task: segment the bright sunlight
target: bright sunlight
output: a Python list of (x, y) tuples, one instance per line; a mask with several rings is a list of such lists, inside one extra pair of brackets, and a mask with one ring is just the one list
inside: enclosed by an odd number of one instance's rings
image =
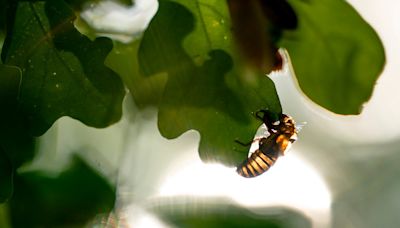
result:
[(224, 196), (230, 198), (239, 204), (252, 208), (264, 206), (283, 206), (295, 209), (302, 212), (311, 219), (314, 227), (324, 227), (328, 226), (330, 219), (330, 210), (331, 198), (329, 190), (317, 171), (301, 159), (294, 155), (296, 151), (292, 150), (287, 156), (281, 157), (273, 167), (269, 171), (258, 177), (246, 179), (238, 175), (234, 169), (225, 167), (218, 164), (204, 164), (198, 159), (190, 158), (182, 160), (180, 163), (173, 166), (177, 168), (168, 173), (165, 180), (160, 189), (159, 196), (175, 196), (180, 195), (203, 196)]

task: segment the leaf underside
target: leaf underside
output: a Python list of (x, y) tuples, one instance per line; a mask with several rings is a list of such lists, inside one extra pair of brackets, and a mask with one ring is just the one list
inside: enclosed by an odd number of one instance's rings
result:
[(344, 1), (330, 0), (309, 0), (305, 1), (289, 0), (299, 19), (299, 24), (296, 30), (285, 32), (279, 44), (288, 50), (296, 77), (303, 92), (314, 102), (331, 111), (340, 114), (360, 114), (363, 105), (371, 96), (375, 83), (383, 68), (385, 61), (385, 55), (383, 45), (375, 32), (349, 4)]
[[(248, 149), (237, 144), (234, 140), (248, 141), (252, 139), (258, 127), (261, 123), (255, 119), (252, 113), (260, 109), (268, 109), (276, 113), (281, 112), (280, 104), (272, 81), (262, 74), (245, 72), (233, 47), (228, 14), (225, 2), (217, 1), (170, 1), (162, 0), (157, 14), (152, 21), (143, 36), (138, 52), (140, 68), (144, 78), (165, 74), (168, 78), (164, 86), (158, 86), (164, 89), (159, 98), (159, 120), (158, 124), (161, 134), (168, 138), (176, 138), (187, 130), (196, 129), (201, 133), (200, 156), (205, 161), (217, 161), (229, 165), (236, 165), (247, 156)], [(144, 100), (140, 96), (134, 99)]]

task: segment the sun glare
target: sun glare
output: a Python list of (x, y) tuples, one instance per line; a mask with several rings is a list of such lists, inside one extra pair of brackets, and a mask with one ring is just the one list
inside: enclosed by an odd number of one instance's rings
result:
[(258, 177), (246, 179), (236, 174), (235, 169), (225, 167), (218, 164), (204, 164), (198, 159), (191, 158), (180, 164), (186, 164), (186, 166), (178, 165), (179, 168), (166, 175), (166, 178), (159, 191), (159, 196), (176, 196), (180, 195), (203, 196), (220, 196), (229, 198), (241, 205), (249, 207), (278, 206), (283, 206), (295, 209), (302, 212), (311, 219), (314, 227), (329, 227), (331, 198), (329, 190), (322, 179), (314, 169), (301, 159), (294, 155), (293, 149), (287, 156), (281, 157), (273, 167), (269, 171)]
[(126, 208), (122, 211), (119, 213), (122, 215), (126, 215), (125, 222), (115, 227), (126, 227), (145, 228), (164, 228), (169, 227), (169, 226), (158, 219), (157, 217), (141, 208), (134, 205), (131, 205)]

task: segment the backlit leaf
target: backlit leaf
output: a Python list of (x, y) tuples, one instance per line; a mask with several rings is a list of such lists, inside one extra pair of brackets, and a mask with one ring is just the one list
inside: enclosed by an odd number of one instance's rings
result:
[[(139, 63), (143, 77), (151, 77), (155, 75), (167, 74), (168, 78), (164, 90), (159, 99), (159, 128), (163, 136), (170, 138), (176, 138), (187, 130), (196, 129), (201, 133), (200, 156), (205, 161), (218, 161), (228, 165), (236, 165), (247, 156), (248, 149), (237, 144), (233, 140), (248, 141), (252, 139), (258, 127), (261, 123), (253, 117), (253, 112), (263, 109), (268, 109), (278, 114), (281, 110), (280, 104), (272, 81), (264, 75), (246, 71), (238, 55), (234, 49), (226, 1), (173, 1), (161, 0), (159, 7), (159, 11), (144, 34), (139, 50)], [(134, 98), (144, 100), (138, 96)]]
[(339, 114), (360, 114), (363, 105), (371, 96), (375, 83), (383, 68), (385, 61), (385, 53), (381, 42), (374, 30), (370, 27), (350, 5), (344, 1), (332, 0), (288, 0), (298, 15), (299, 24), (296, 30), (285, 32), (280, 44), (288, 50), (290, 55), (296, 77), (303, 92), (316, 103), (329, 110)]

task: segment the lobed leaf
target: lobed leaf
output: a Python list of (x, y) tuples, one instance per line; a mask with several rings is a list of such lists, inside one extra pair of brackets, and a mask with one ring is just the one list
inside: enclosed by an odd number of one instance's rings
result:
[[(229, 165), (237, 165), (247, 156), (248, 148), (243, 148), (233, 140), (250, 141), (261, 123), (253, 117), (252, 113), (260, 109), (268, 109), (276, 113), (281, 112), (280, 104), (272, 81), (260, 73), (256, 74), (245, 70), (241, 64), (240, 59), (233, 46), (228, 13), (226, 2), (220, 1), (173, 1), (161, 0), (158, 11), (143, 36), (138, 55), (142, 78), (165, 74), (168, 78), (165, 84), (163, 93), (159, 93), (159, 120), (158, 124), (161, 134), (167, 138), (176, 138), (187, 130), (196, 129), (201, 133), (201, 140), (199, 150), (201, 158), (205, 161), (217, 161)], [(134, 99), (145, 100), (140, 95)]]
[(22, 71), (22, 78), (18, 100), (21, 110), (28, 115), (28, 129), (32, 134), (39, 135), (43, 133), (61, 116), (70, 116), (79, 120), (90, 126), (99, 127), (105, 127), (119, 120), (121, 113), (121, 105), (124, 92), (122, 83), (116, 74), (104, 65), (104, 59), (112, 47), (111, 41), (105, 38), (101, 38), (91, 41), (76, 30), (73, 24), (75, 18), (74, 13), (63, 1), (36, 1), (32, 2), (18, 2), (14, 18), (9, 16), (7, 38), (3, 48), (2, 57), (5, 64), (18, 66)]
[(371, 96), (375, 83), (383, 68), (385, 61), (385, 55), (383, 45), (375, 32), (349, 4), (344, 1), (330, 0), (288, 0), (295, 10), (298, 17), (298, 29), (291, 31), (285, 31), (280, 44), (288, 50), (290, 55), (295, 74), (302, 90), (311, 100), (329, 110), (339, 114), (360, 114), (363, 105)]

